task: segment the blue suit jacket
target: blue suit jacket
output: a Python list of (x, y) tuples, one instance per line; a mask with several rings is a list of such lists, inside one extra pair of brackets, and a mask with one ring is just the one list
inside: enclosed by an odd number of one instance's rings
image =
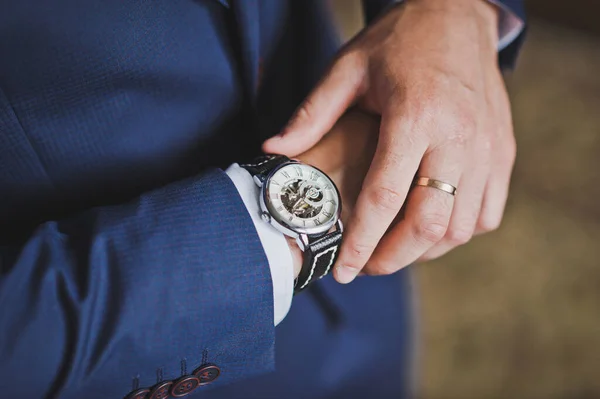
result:
[[(221, 374), (212, 384), (198, 388), (192, 397), (286, 397), (385, 397), (406, 391), (406, 367), (410, 344), (409, 286), (406, 272), (382, 278), (365, 278), (345, 287), (326, 279), (294, 300), (292, 311), (276, 331), (273, 325), (272, 285), (267, 261), (252, 222), (232, 183), (219, 168), (257, 154), (261, 141), (279, 130), (333, 56), (337, 43), (321, 1), (209, 0), (135, 1), (131, 0), (4, 1), (0, 15), (0, 337), (0, 396), (8, 398), (124, 398), (130, 391), (191, 374), (204, 363), (220, 366)], [(372, 17), (391, 1), (366, 1), (368, 17)], [(514, 58), (517, 43), (502, 54), (502, 63), (508, 66)], [(522, 16), (521, 1), (505, 1)]]

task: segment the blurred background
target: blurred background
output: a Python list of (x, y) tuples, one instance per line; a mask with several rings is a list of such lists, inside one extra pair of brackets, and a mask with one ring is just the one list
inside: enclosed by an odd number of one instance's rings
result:
[[(414, 268), (419, 293), (420, 351), (418, 362), (418, 397), (425, 399), (522, 399), (577, 399), (600, 398), (600, 0), (561, 0), (528, 0), (529, 20), (528, 37), (515, 71), (508, 74), (506, 79), (512, 101), (518, 156), (513, 176), (511, 192), (503, 224), (498, 231), (476, 239), (441, 259)], [(344, 37), (351, 37), (362, 25), (359, 0), (334, 0), (334, 5)]]

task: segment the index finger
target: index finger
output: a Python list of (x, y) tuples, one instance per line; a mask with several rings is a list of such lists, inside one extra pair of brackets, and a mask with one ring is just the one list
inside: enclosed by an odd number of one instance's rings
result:
[(426, 136), (415, 131), (414, 127), (415, 123), (408, 117), (399, 112), (400, 107), (395, 107), (394, 112), (388, 112), (382, 116), (379, 139), (374, 157), (369, 171), (366, 176), (356, 204), (355, 210), (347, 226), (339, 257), (333, 273), (339, 283), (350, 283), (366, 264), (380, 240), (398, 213), (406, 198), (413, 179), (428, 145)]

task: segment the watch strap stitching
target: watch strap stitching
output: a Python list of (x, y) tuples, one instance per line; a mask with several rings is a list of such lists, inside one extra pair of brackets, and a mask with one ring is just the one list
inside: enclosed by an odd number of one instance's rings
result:
[[(304, 251), (305, 262), (295, 285), (295, 293), (300, 292), (311, 283), (322, 278), (329, 273), (337, 257), (342, 238), (342, 232), (338, 230), (324, 236), (307, 246)], [(316, 272), (319, 277), (314, 277)]]
[(304, 283), (299, 289), (301, 290), (305, 288), (311, 281), (311, 279), (317, 266), (317, 261), (318, 263), (319, 258), (323, 256), (329, 252), (332, 251), (329, 262), (328, 266), (326, 268), (325, 272), (318, 277), (319, 279), (323, 277), (327, 274), (331, 267), (335, 258), (335, 254), (337, 251), (337, 246), (334, 246), (320, 253), (316, 254), (313, 260), (311, 269), (310, 273), (308, 277)]
[[(330, 261), (326, 269), (322, 275), (318, 278), (323, 278), (324, 276), (328, 274), (334, 262), (335, 256), (338, 249), (338, 246), (336, 246), (331, 248), (333, 251), (331, 255)], [(324, 254), (326, 252), (325, 250)]]
[(268, 154), (260, 157), (256, 158), (250, 163), (243, 163), (239, 166), (249, 171), (251, 175), (256, 176), (261, 176), (264, 178), (266, 174), (267, 174), (277, 166), (290, 160), (287, 156), (281, 155)]
[(272, 160), (275, 156), (266, 156), (264, 160), (261, 161), (256, 163), (243, 164), (240, 166), (248, 166), (255, 167), (260, 166)]

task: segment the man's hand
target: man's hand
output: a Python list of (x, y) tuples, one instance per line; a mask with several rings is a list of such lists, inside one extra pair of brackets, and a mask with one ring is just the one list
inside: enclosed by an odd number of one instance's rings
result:
[[(382, 116), (376, 153), (349, 223), (334, 274), (339, 282), (348, 283), (364, 268), (368, 274), (389, 274), (417, 260), (434, 258), (467, 241), (475, 234), (492, 230), (499, 226), (506, 201), (515, 152), (509, 101), (497, 63), (497, 8), (484, 0), (414, 0), (395, 7), (345, 47), (327, 74), (298, 110), (283, 133), (265, 142), (263, 150), (293, 156), (315, 145), (350, 105), (357, 102), (363, 107)], [(428, 187), (417, 187), (408, 195), (414, 175), (445, 181), (458, 188), (456, 196)], [(398, 221), (398, 212), (404, 204), (406, 214)]]

